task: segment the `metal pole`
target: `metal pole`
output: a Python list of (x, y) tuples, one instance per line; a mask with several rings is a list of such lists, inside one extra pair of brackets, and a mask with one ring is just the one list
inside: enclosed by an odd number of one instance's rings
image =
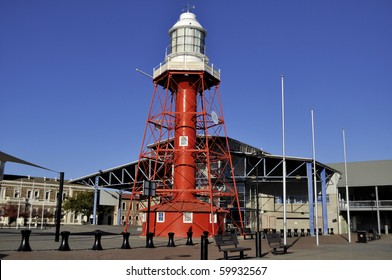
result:
[(117, 224), (120, 225), (121, 225), (122, 206), (122, 196), (123, 190), (121, 190), (118, 192), (119, 196), (118, 209), (117, 214), (118, 212), (117, 220)]
[(256, 220), (257, 218), (256, 225), (256, 257), (258, 257), (260, 258), (262, 254), (261, 240), (260, 225), (260, 217), (259, 210), (260, 212), (259, 205), (259, 189), (258, 170), (258, 163), (256, 166)]
[(350, 244), (351, 242), (351, 230), (350, 211), (349, 197), (348, 178), (347, 164), (346, 153), (346, 144), (345, 131), (344, 129), (342, 130), (343, 136), (344, 155), (345, 174), (345, 184), (346, 194), (347, 210), (347, 214), (348, 232), (348, 240)]
[(287, 238), (286, 234), (287, 230), (286, 211), (286, 165), (285, 144), (285, 119), (284, 98), (284, 76), (282, 73), (281, 77), (282, 95), (282, 153), (283, 175), (283, 221), (284, 241), (285, 246), (287, 243)]
[(259, 218), (260, 220), (259, 209), (259, 188), (258, 171), (258, 166), (256, 166), (256, 231), (259, 232), (260, 230), (260, 225)]
[(57, 199), (56, 221), (56, 227), (55, 238), (55, 242), (59, 242), (60, 230), (61, 217), (62, 205), (63, 188), (64, 184), (64, 172), (60, 172), (60, 176), (59, 191)]
[(317, 185), (316, 170), (317, 172), (316, 165), (316, 155), (315, 150), (314, 131), (314, 114), (313, 110), (311, 110), (312, 128), (312, 137), (313, 157), (313, 175), (314, 191), (315, 215), (316, 235), (316, 243), (317, 247), (319, 244), (318, 225), (318, 206), (317, 202), (318, 196), (317, 189)]
[(99, 180), (99, 176), (98, 174), (95, 178), (94, 189), (94, 197), (93, 214), (93, 225), (97, 225), (97, 216), (98, 198), (98, 194), (99, 190), (98, 189)]
[(150, 219), (151, 197), (151, 181), (147, 181), (148, 188), (147, 192), (148, 198), (147, 217), (146, 222), (146, 247), (148, 247), (148, 239), (149, 229)]
[(32, 217), (32, 211), (33, 209), (32, 204), (34, 200), (34, 190), (35, 184), (34, 184), (35, 182), (33, 178), (33, 183), (31, 195), (30, 200), (31, 204), (30, 202), (30, 208), (29, 223), (29, 227), (27, 228), (31, 229)]
[(17, 214), (16, 229), (18, 229), (19, 222), (20, 210), (21, 203), (20, 201), (21, 197), (21, 193), (23, 181), (23, 179), (21, 179), (21, 181), (18, 191), (18, 205)]
[(46, 176), (44, 179), (44, 186), (43, 199), (42, 208), (41, 223), (41, 230), (43, 230), (44, 213), (45, 202), (46, 186)]
[(376, 203), (377, 220), (378, 229), (378, 233), (380, 236), (381, 232), (380, 218), (379, 205), (378, 188), (378, 187), (379, 186), (375, 186)]

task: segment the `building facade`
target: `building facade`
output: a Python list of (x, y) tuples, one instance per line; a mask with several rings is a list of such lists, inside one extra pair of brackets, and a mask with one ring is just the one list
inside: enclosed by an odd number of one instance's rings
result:
[[(392, 228), (392, 160), (381, 160), (377, 161), (347, 162), (347, 182), (346, 179), (346, 170), (344, 162), (328, 165), (338, 170), (343, 174), (337, 184), (338, 190), (338, 210), (340, 213), (342, 231), (347, 231), (348, 225), (348, 217), (350, 217), (350, 223), (351, 231), (364, 230), (372, 231), (374, 229), (380, 233), (384, 233)], [(347, 201), (346, 190), (348, 190), (348, 204)]]
[[(4, 175), (3, 179), (0, 183), (0, 225), (18, 227), (45, 227), (54, 225), (56, 216), (57, 198), (59, 194), (59, 179), (24, 176)], [(67, 212), (63, 211), (61, 217), (61, 224), (84, 224), (89, 222), (89, 217), (70, 211)], [(80, 192), (93, 191), (90, 187), (72, 184), (65, 180), (62, 197), (63, 201), (68, 197), (74, 197)]]

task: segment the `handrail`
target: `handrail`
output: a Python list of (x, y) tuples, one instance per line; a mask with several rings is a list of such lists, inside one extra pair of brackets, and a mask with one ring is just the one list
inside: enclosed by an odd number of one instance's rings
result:
[[(365, 208), (376, 209), (377, 207), (377, 201), (373, 200), (363, 200), (359, 201), (350, 201), (349, 203), (350, 209), (356, 209)], [(378, 208), (392, 208), (392, 200), (379, 200), (378, 203)], [(347, 208), (347, 204), (344, 200), (339, 203), (340, 209), (345, 209)]]

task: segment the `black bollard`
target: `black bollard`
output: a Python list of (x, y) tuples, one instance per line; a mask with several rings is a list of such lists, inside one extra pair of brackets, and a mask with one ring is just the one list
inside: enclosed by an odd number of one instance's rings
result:
[(281, 238), (284, 238), (284, 229), (280, 229), (280, 234)]
[(257, 232), (256, 233), (255, 243), (256, 249), (255, 247), (256, 251), (256, 256), (257, 258), (261, 258), (262, 254), (262, 246), (261, 248), (262, 242), (262, 238), (263, 232), (259, 231)]
[(291, 229), (287, 229), (287, 237), (291, 238), (292, 236)]
[(301, 229), (301, 235), (299, 236), (304, 237), (305, 235), (305, 229)]
[(174, 243), (174, 232), (169, 232), (168, 235), (169, 241), (168, 239), (167, 247), (176, 247), (176, 245)]
[(205, 242), (207, 243), (208, 246), (209, 242), (208, 238), (209, 232), (207, 231), (203, 231), (203, 234), (205, 238)]
[(58, 250), (61, 251), (70, 251), (70, 248), (68, 242), (69, 237), (70, 233), (69, 231), (62, 231), (61, 233), (62, 239), (61, 244)]
[(123, 238), (123, 242), (121, 248), (122, 249), (131, 249), (131, 247), (129, 243), (129, 239), (130, 233), (128, 232), (122, 232)]
[(334, 235), (334, 229), (332, 228), (330, 228), (330, 234), (333, 235)]
[(102, 245), (101, 247), (101, 242), (102, 232), (98, 230), (97, 230), (95, 231), (94, 232), (95, 236), (95, 240), (94, 244), (92, 248), (92, 250), (103, 250)]
[(294, 229), (294, 234), (293, 235), (294, 237), (298, 237), (298, 229)]
[(208, 237), (207, 237), (204, 235), (202, 235), (201, 238), (201, 258), (199, 259), (204, 260), (208, 260)]
[(194, 245), (192, 239), (193, 232), (192, 231), (188, 231), (187, 234), (187, 240), (185, 245), (189, 245), (190, 246)]
[(32, 251), (29, 242), (29, 237), (31, 233), (31, 230), (22, 230), (21, 229), (22, 239), (21, 243), (17, 251)]
[(154, 233), (150, 232), (148, 234), (147, 232), (147, 237), (146, 248), (155, 248), (154, 244), (153, 243), (153, 239)]
[(318, 231), (318, 235), (323, 235), (323, 233), (322, 228), (319, 228)]

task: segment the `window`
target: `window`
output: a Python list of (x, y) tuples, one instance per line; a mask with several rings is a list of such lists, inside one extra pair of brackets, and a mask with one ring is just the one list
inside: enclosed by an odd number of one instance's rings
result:
[(183, 215), (183, 223), (192, 223), (193, 221), (193, 213), (191, 212), (184, 212)]
[(179, 145), (181, 147), (187, 147), (188, 145), (188, 136), (180, 136), (179, 142), (180, 140)]
[(32, 198), (32, 191), (30, 190), (28, 191), (27, 192), (27, 198), (30, 199)]
[(14, 198), (20, 198), (20, 191), (19, 190), (15, 190), (14, 193)]
[[(309, 203), (308, 195), (291, 195), (286, 197), (286, 204), (300, 204)], [(283, 204), (283, 197), (281, 196), (275, 196), (275, 204)], [(321, 203), (322, 201), (322, 196), (320, 195), (319, 194), (317, 199), (318, 203)], [(327, 193), (326, 198), (326, 203), (329, 203), (329, 196)]]
[(37, 191), (34, 191), (34, 197), (35, 199), (39, 199), (39, 191), (35, 190)]
[(46, 191), (45, 196), (45, 200), (48, 201), (50, 200), (50, 191)]
[(164, 214), (166, 213), (162, 212), (157, 212), (157, 222), (162, 223), (165, 221), (165, 216)]
[(125, 210), (126, 208), (126, 203), (124, 201), (122, 204), (122, 209)]
[(215, 212), (212, 216), (211, 214), (211, 212), (209, 216), (210, 218), (210, 223), (217, 223), (217, 215)]

